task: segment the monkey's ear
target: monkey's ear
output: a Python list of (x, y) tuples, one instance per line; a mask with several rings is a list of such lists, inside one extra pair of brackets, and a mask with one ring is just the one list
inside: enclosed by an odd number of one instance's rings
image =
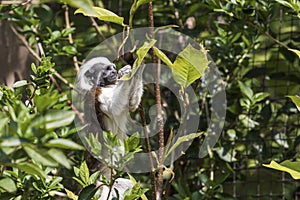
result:
[(95, 70), (90, 69), (88, 70), (84, 73), (84, 77), (88, 83), (88, 84), (92, 86), (96, 85), (95, 78), (96, 80), (95, 75), (93, 71)]

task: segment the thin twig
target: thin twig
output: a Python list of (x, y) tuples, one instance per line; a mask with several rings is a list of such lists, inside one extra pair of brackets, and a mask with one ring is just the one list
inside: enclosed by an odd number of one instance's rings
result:
[[(21, 41), (27, 49), (32, 56), (38, 61), (40, 62), (41, 61), (41, 57), (34, 51), (28, 43), (23, 36), (21, 36), (13, 26), (13, 25), (10, 24), (10, 28), (14, 33)], [(50, 71), (60, 80), (65, 84), (69, 86), (72, 89), (78, 92), (80, 92), (74, 85), (70, 83), (58, 73), (55, 69), (51, 68)], [(40, 45), (39, 49), (42, 53), (44, 51)]]
[[(120, 52), (122, 49), (122, 55), (124, 55), (124, 46), (127, 41), (128, 37), (129, 37), (129, 33), (130, 29), (129, 27), (125, 27), (127, 28), (126, 32), (126, 36), (124, 38), (123, 36), (123, 40), (122, 43), (118, 49), (118, 50), (117, 54), (118, 52), (117, 57), (118, 59), (120, 56)], [(125, 32), (124, 30), (123, 33)]]
[(100, 29), (99, 28), (97, 23), (93, 17), (89, 17), (92, 23), (92, 25), (95, 29), (97, 33), (102, 39), (103, 41), (110, 50), (111, 52), (117, 55), (117, 53), (116, 49), (115, 49), (112, 47), (111, 46), (107, 41), (104, 35)]
[(10, 28), (13, 32), (20, 40), (25, 46), (29, 52), (36, 60), (41, 61), (41, 58), (40, 57), (31, 47), (23, 36), (21, 36), (13, 26), (14, 25), (10, 24), (9, 25)]
[(271, 40), (283, 47), (287, 49), (290, 49), (288, 46), (276, 39), (267, 32), (262, 33), (271, 39)]
[(1, 0), (0, 3), (0, 4), (5, 5), (15, 4), (19, 4), (19, 6), (23, 6), (30, 3), (31, 4), (38, 4), (41, 2), (38, 0), (26, 0), (28, 1), (20, 0)]
[[(66, 27), (67, 29), (71, 28), (70, 24), (69, 15), (69, 9), (68, 5), (65, 5), (65, 19)], [(78, 74), (79, 70), (78, 60), (77, 56), (73, 56), (73, 61), (75, 70)], [(68, 36), (69, 43), (72, 45), (74, 44), (73, 38), (71, 32)]]
[[(164, 125), (162, 113), (161, 99), (160, 88), (160, 80), (159, 82), (160, 74), (160, 62), (157, 62), (157, 59), (153, 49), (152, 52), (152, 59), (153, 63), (157, 63), (155, 78), (155, 91), (156, 97), (157, 111), (157, 115), (159, 130), (159, 153), (158, 157), (159, 161), (159, 166), (163, 165), (162, 160), (163, 162), (164, 152)], [(163, 189), (163, 167), (159, 167), (158, 172), (157, 182), (156, 189), (157, 187), (156, 198), (157, 200), (161, 200), (162, 199)], [(148, 4), (149, 25), (151, 30), (151, 36), (153, 37), (154, 28), (153, 7), (152, 2), (151, 0)]]
[(150, 141), (149, 132), (148, 132), (146, 120), (144, 110), (141, 102), (139, 106), (139, 112), (141, 119), (143, 127), (145, 138), (146, 145), (146, 149), (148, 153), (150, 162), (151, 172), (151, 178), (152, 190), (152, 194), (153, 200), (155, 198), (157, 189), (156, 186), (156, 181), (155, 170), (153, 162), (153, 157), (151, 152), (152, 152)]
[[(76, 114), (78, 117), (82, 125), (86, 124), (85, 123), (84, 117), (83, 116), (81, 112), (80, 114), (80, 112), (74, 105), (70, 100), (67, 100), (67, 103)], [(63, 93), (63, 89), (61, 87), (57, 82), (53, 76), (51, 74), (49, 77), (52, 83), (56, 86), (57, 90), (61, 93)]]

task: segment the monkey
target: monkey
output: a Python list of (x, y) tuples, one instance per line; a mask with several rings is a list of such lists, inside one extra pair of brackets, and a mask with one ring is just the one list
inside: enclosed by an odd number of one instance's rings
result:
[[(142, 75), (144, 66), (141, 66), (132, 77), (130, 80), (118, 80), (127, 74), (130, 74), (132, 70), (130, 65), (126, 65), (118, 71), (116, 69), (116, 65), (108, 60), (106, 57), (96, 57), (89, 60), (81, 66), (78, 74), (77, 83), (77, 87), (87, 96), (86, 101), (91, 101), (87, 103), (90, 107), (89, 109), (85, 110), (85, 117), (88, 123), (99, 123), (103, 131), (110, 131), (114, 134), (116, 134), (121, 138), (126, 138), (128, 117), (129, 117), (129, 112), (132, 112), (136, 110), (140, 104), (143, 93), (143, 86)], [(94, 109), (96, 112), (96, 119), (91, 116), (95, 116), (87, 112), (92, 112)]]

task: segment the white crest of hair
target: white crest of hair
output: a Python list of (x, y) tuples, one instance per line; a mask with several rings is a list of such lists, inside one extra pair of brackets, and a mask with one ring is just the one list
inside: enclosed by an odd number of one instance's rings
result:
[(80, 90), (88, 91), (94, 86), (90, 84), (89, 83), (85, 77), (85, 73), (94, 65), (100, 63), (106, 64), (110, 64), (111, 62), (105, 57), (96, 57), (94, 58), (93, 58), (84, 63), (80, 68), (77, 78), (77, 85)]

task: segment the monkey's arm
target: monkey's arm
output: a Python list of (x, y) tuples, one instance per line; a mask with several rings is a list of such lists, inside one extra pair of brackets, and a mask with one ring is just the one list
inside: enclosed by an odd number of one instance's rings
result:
[[(98, 99), (101, 103), (101, 110), (109, 115), (119, 116), (124, 114), (124, 112), (126, 116), (129, 111), (134, 111), (138, 106), (141, 100), (143, 92), (143, 86), (142, 77), (143, 67), (141, 66), (133, 76), (130, 80), (119, 80), (115, 85), (108, 87), (102, 88), (102, 92)], [(131, 67), (128, 65), (119, 70), (119, 75), (124, 75), (131, 72)]]

